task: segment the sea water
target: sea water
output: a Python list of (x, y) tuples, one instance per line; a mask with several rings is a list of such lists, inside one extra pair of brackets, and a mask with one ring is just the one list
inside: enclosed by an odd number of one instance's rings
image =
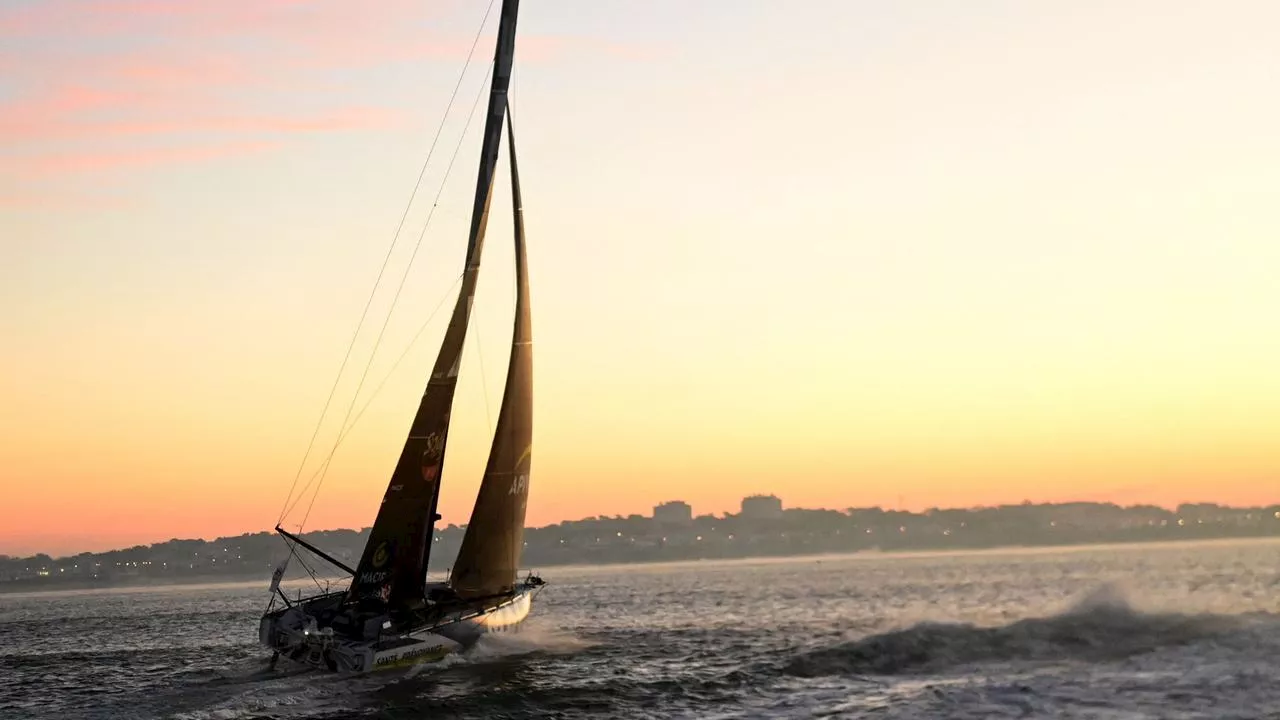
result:
[(429, 666), (348, 678), (266, 663), (267, 653), (256, 645), (257, 619), (266, 602), (266, 583), (0, 595), (0, 717), (4, 720), (84, 718), (589, 718), (1208, 718), (1280, 718), (1280, 542), (1257, 541), (1086, 548), (798, 558), (540, 570), (549, 583), (522, 632), (488, 637), (470, 653)]

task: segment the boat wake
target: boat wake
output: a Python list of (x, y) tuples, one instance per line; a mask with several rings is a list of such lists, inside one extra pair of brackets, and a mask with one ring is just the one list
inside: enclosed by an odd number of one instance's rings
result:
[(527, 620), (517, 632), (492, 634), (484, 637), (471, 649), (459, 657), (475, 662), (479, 662), (513, 656), (533, 654), (558, 655), (570, 654), (593, 647), (595, 643), (577, 636), (554, 625), (545, 616)]
[[(885, 676), (942, 673), (979, 664), (1025, 663), (1104, 662), (1211, 640), (1223, 640), (1250, 624), (1251, 617), (1204, 614), (1148, 613), (1134, 608), (1118, 585), (1103, 585), (1054, 616), (1026, 618), (1004, 626), (984, 627), (969, 624), (928, 622), (834, 646), (800, 653), (784, 666), (783, 672), (800, 678), (842, 675), (878, 675)], [(1266, 618), (1273, 625), (1277, 618)]]

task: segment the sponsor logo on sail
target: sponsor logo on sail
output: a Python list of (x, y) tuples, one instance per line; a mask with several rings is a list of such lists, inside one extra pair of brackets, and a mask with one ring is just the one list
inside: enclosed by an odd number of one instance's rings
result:
[(527, 492), (529, 475), (527, 474), (519, 474), (514, 477), (513, 481), (508, 493), (510, 496)]
[(514, 469), (518, 469), (525, 461), (530, 459), (531, 455), (532, 446), (531, 444), (525, 448), (515, 461), (514, 465)]
[(371, 563), (374, 568), (381, 568), (386, 565), (390, 557), (387, 541), (383, 541), (378, 545), (373, 554), (371, 559)]
[(423, 464), (426, 465), (438, 461), (442, 453), (444, 445), (443, 435), (439, 432), (433, 432), (424, 441)]
[(427, 436), (424, 441), (424, 448), (421, 460), (421, 475), (425, 484), (429, 486), (437, 482), (439, 478), (441, 469), (441, 459), (444, 445), (443, 436), (439, 431)]

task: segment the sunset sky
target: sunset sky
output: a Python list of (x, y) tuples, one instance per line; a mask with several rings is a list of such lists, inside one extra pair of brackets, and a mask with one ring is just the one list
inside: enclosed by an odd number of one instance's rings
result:
[[(734, 511), (742, 495), (774, 491), (791, 507), (940, 506), (1083, 499), (1152, 504), (1280, 502), (1280, 339), (1280, 3), (1243, 1), (1005, 0), (874, 2), (867, 0), (529, 0), (523, 4), (512, 95), (529, 237), (535, 346), (535, 434), (529, 524), (650, 511), (655, 502), (684, 498), (699, 513)], [(342, 2), (326, 0), (0, 0), (0, 553), (67, 552), (270, 529), (275, 522), (489, 0)], [(513, 299), (509, 192), (504, 159), (443, 480), (443, 522), (467, 522), (502, 389)], [(307, 528), (360, 527), (371, 522), (440, 341), (442, 310), (398, 367), (335, 455)], [(479, 120), (467, 133), (353, 413), (363, 406), (460, 272), (478, 152)], [(326, 457), (485, 76), (497, 23), (494, 7), (303, 479)]]

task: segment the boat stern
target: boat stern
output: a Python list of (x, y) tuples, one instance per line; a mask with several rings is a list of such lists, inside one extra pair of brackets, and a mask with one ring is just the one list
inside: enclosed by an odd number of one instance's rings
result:
[(320, 669), (339, 672), (361, 672), (374, 668), (374, 652), (369, 643), (357, 643), (335, 634), (330, 627), (319, 628), (312, 616), (305, 612), (305, 606), (295, 606), (268, 613), (261, 618), (259, 628), (259, 642), (279, 656)]
[(373, 640), (356, 640), (334, 632), (332, 627), (318, 627), (314, 618), (305, 611), (304, 606), (295, 605), (263, 616), (260, 621), (259, 638), (262, 645), (290, 661), (327, 671), (357, 673), (396, 668), (437, 661), (464, 648), (463, 644), (441, 633), (424, 630), (390, 638), (380, 636)]

